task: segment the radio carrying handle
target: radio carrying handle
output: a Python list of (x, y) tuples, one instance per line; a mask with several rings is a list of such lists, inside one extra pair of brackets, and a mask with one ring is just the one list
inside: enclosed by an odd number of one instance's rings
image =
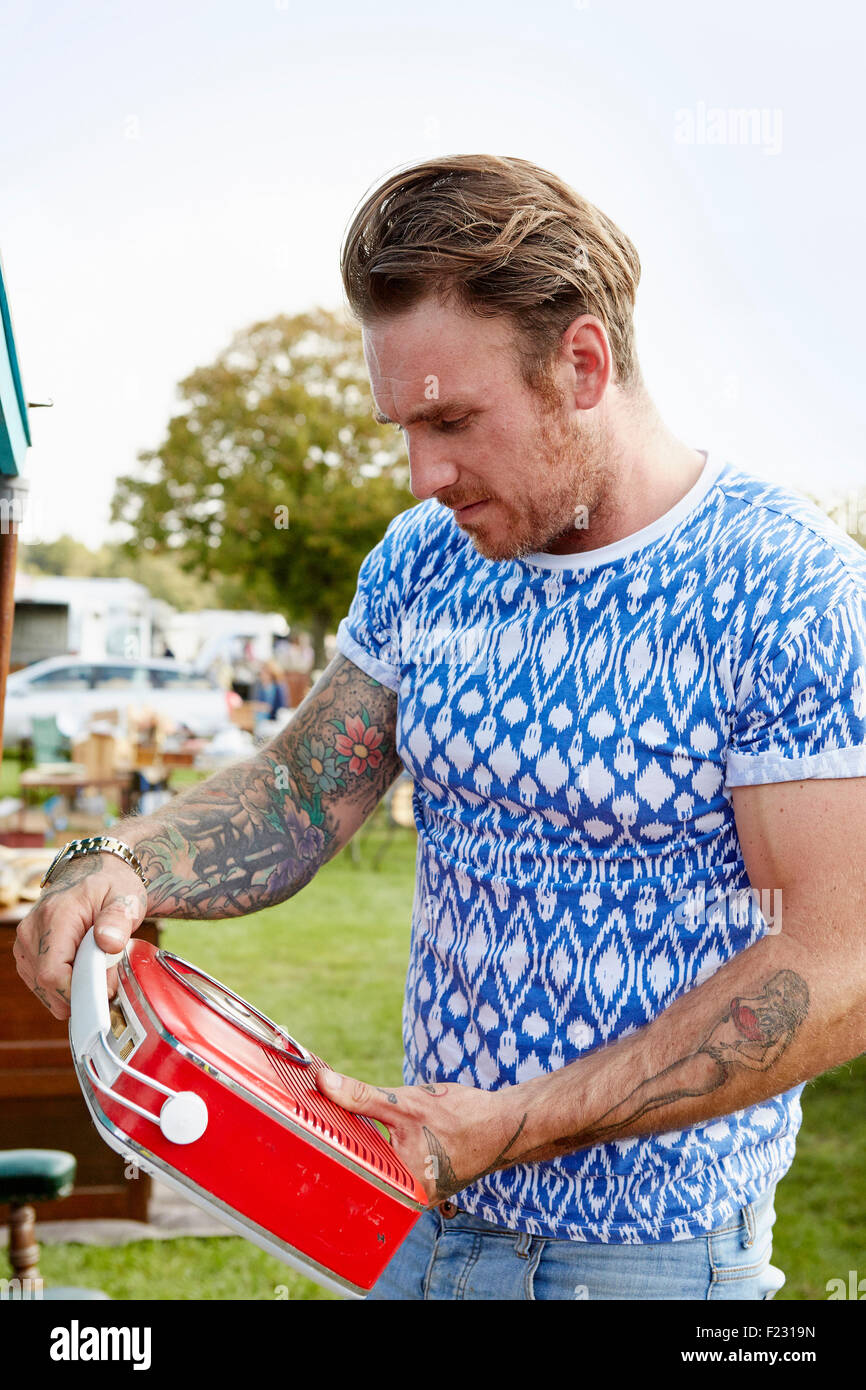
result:
[[(97, 947), (92, 927), (79, 946), (73, 965), (70, 1004), (69, 1036), (73, 1053), (93, 1086), (110, 1097), (117, 1104), (133, 1111), (157, 1125), (169, 1141), (178, 1144), (193, 1143), (204, 1134), (208, 1121), (207, 1108), (202, 1098), (191, 1091), (175, 1092), (133, 1068), (113, 1052), (108, 1041), (111, 1028), (106, 971), (123, 959), (123, 952), (110, 956)], [(93, 1054), (100, 1047), (112, 1066), (167, 1097), (157, 1115), (146, 1110), (116, 1092), (99, 1077)]]

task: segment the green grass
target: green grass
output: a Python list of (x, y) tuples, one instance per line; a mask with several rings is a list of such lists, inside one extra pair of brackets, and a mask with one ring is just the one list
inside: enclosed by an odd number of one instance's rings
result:
[(19, 775), (23, 765), (20, 757), (4, 750), (2, 761), (0, 765), (0, 797), (16, 797), (20, 794)]
[[(172, 921), (165, 924), (163, 944), (229, 985), (337, 1068), (377, 1084), (400, 1082), (402, 1052), (400, 1023), (412, 897), (415, 837), (397, 830), (379, 872), (373, 869), (373, 856), (383, 837), (381, 809), (360, 837), (361, 863), (344, 850), (293, 900), (260, 914), (216, 923)], [(804, 1121), (794, 1166), (777, 1191), (774, 1261), (788, 1276), (778, 1300), (827, 1299), (826, 1283), (856, 1270), (866, 1278), (866, 1057), (808, 1085), (803, 1096)], [(275, 1299), (329, 1299), (328, 1294), (239, 1237), (147, 1242), (108, 1248), (68, 1245), (43, 1247), (41, 1269), (46, 1282), (101, 1287), (115, 1299)]]
[(847, 1283), (849, 1270), (859, 1270), (859, 1278), (866, 1278), (866, 1056), (809, 1084), (803, 1094), (803, 1122), (794, 1164), (777, 1189), (774, 1263), (786, 1272), (786, 1285), (776, 1298), (782, 1300), (827, 1299), (827, 1281), (839, 1277)]

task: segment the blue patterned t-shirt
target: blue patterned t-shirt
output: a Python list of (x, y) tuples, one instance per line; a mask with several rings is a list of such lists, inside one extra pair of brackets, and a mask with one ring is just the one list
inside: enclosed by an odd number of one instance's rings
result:
[[(439, 1080), (494, 1090), (564, 1066), (591, 1050), (640, 1028), (772, 928), (775, 896), (751, 894), (735, 826), (730, 788), (751, 783), (866, 775), (866, 552), (805, 499), (709, 456), (695, 486), (664, 517), (621, 541), (576, 555), (537, 554), (505, 563), (484, 559), (441, 504), (427, 500), (396, 517), (361, 567), (356, 595), (336, 640), (341, 653), (398, 694), (397, 751), (414, 782), (417, 866), (404, 1016), (405, 1083)], [(460, 1192), (459, 1206), (498, 1224), (542, 1236), (621, 1244), (677, 1240), (713, 1230), (779, 1180), (792, 1161), (801, 1114), (797, 1088), (717, 1120), (676, 1131), (600, 1144), (553, 1160), (495, 1171)]]

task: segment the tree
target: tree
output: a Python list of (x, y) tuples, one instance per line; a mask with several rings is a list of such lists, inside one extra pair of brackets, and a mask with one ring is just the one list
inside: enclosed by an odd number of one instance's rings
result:
[(178, 386), (185, 408), (171, 419), (161, 447), (138, 455), (145, 471), (118, 479), (111, 519), (128, 522), (134, 534), (127, 547), (176, 553), (185, 568), (207, 578), (224, 576), (245, 606), (259, 611), (284, 611), (290, 622), (310, 628), (317, 666), (324, 665), (324, 638), (348, 611), (363, 556), (378, 542), (392, 517), (413, 504), (405, 456), (395, 434), (374, 421), (359, 329), (341, 316), (321, 309), (292, 317), (280, 316), (240, 332), (213, 364), (196, 370)]
[(100, 563), (99, 554), (65, 532), (55, 540), (21, 544), (19, 552), (19, 566), (23, 572), (35, 575), (61, 575), (69, 577), (91, 577), (100, 573)]
[(160, 554), (147, 552), (131, 554), (121, 545), (104, 544), (97, 550), (92, 550), (66, 533), (52, 541), (23, 544), (19, 549), (19, 566), (22, 571), (33, 575), (55, 575), (67, 577), (110, 578), (130, 578), (143, 585), (155, 599), (161, 600), (181, 611), (192, 611), (206, 607), (219, 607), (222, 599), (220, 584), (200, 580), (182, 569), (178, 557), (170, 553)]

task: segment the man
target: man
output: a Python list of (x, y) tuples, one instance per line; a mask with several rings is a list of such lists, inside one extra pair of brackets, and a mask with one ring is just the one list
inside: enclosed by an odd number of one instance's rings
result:
[(343, 249), (343, 285), (361, 323), (377, 414), (404, 431), (417, 506), (397, 517), (363, 565), (335, 658), (286, 730), (254, 759), (216, 775), (153, 816), (117, 827), (148, 883), (112, 852), (66, 863), (18, 932), (18, 971), (58, 1017), (66, 1017), (71, 959), (91, 922), (104, 949), (117, 950), (144, 915), (216, 917), (252, 911), (294, 894), (354, 833), (402, 768), (414, 777), (419, 847), (404, 1025), (406, 1085), (391, 1090), (323, 1072), (317, 1084), (341, 1104), (386, 1122), (399, 1155), (424, 1182), (432, 1203), (371, 1294), (373, 1298), (764, 1298), (784, 1277), (769, 1263), (774, 1189), (793, 1159), (802, 1081), (866, 1049), (866, 560), (858, 547), (802, 500), (676, 440), (659, 418), (639, 378), (631, 321), (640, 260), (623, 232), (554, 176), (522, 160), (466, 156), (430, 161), (394, 175), (357, 211)]

